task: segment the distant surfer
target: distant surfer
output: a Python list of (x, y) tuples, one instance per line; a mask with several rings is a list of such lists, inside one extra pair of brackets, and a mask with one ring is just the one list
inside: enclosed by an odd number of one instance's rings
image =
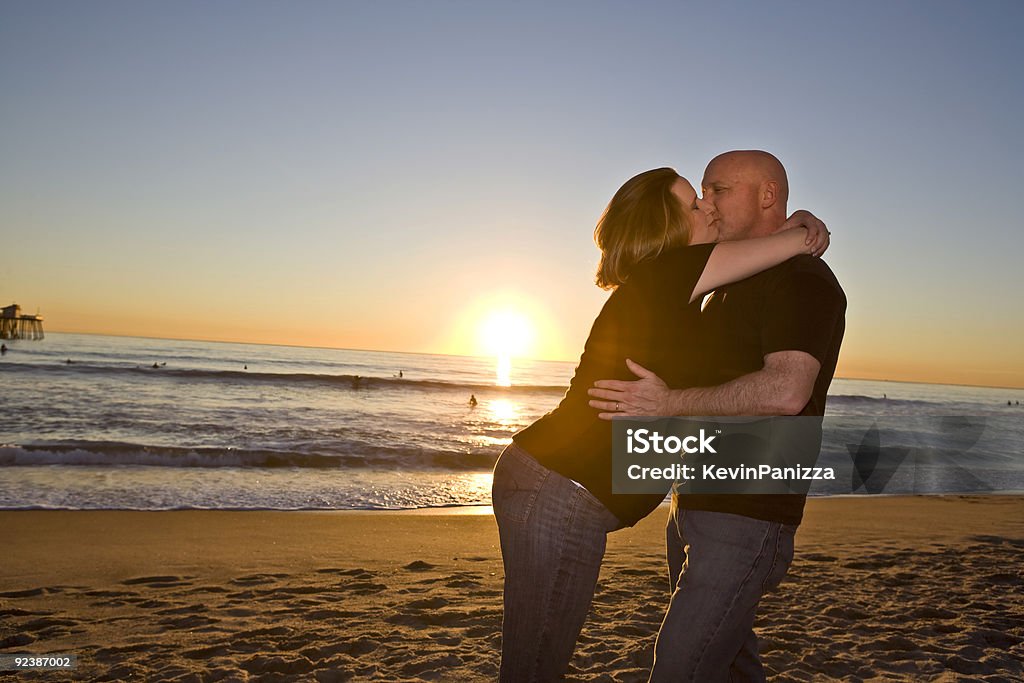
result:
[(398, 373), (398, 377), (401, 378), (403, 378), (404, 375), (402, 370), (401, 369)]
[(354, 375), (351, 381), (352, 387), (354, 389), (359, 389), (361, 384), (361, 377), (357, 375)]
[(244, 370), (247, 370), (247, 365), (246, 363), (243, 367)]
[(478, 406), (478, 402), (474, 395), (472, 393), (468, 403), (471, 408)]
[(66, 364), (72, 364), (72, 361), (69, 357), (66, 361)]
[(6, 354), (8, 347), (4, 344), (0, 344), (0, 355)]
[(160, 367), (158, 363), (156, 362), (154, 362), (152, 366), (153, 369), (157, 369)]

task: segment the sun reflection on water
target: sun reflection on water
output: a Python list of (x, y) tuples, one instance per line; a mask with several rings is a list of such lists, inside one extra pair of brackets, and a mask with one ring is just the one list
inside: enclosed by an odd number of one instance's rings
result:
[(502, 426), (511, 428), (517, 423), (520, 411), (520, 406), (515, 402), (509, 399), (503, 398), (499, 398), (489, 401), (487, 404), (491, 419)]
[(508, 354), (501, 354), (497, 357), (496, 376), (496, 386), (507, 387), (511, 386), (511, 369), (512, 371), (511, 356)]
[(479, 491), (488, 492), (491, 490), (493, 481), (493, 471), (486, 471), (484, 472), (473, 473), (470, 475), (472, 483)]

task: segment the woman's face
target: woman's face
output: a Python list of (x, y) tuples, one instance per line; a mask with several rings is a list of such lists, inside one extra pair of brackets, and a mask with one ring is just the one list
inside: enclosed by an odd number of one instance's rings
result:
[(710, 225), (709, 215), (712, 207), (698, 197), (692, 185), (684, 178), (680, 177), (673, 186), (672, 191), (681, 203), (684, 211), (689, 212), (692, 226), (690, 244), (712, 243), (718, 240), (717, 230)]

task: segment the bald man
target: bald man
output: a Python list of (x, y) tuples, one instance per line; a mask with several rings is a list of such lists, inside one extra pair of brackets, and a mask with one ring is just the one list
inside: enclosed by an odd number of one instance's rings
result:
[[(593, 408), (622, 415), (823, 415), (827, 391), (834, 373), (845, 325), (846, 296), (831, 270), (821, 259), (800, 255), (772, 269), (712, 293), (700, 315), (698, 356), (706, 366), (694, 380), (695, 389), (673, 390), (647, 369), (629, 364), (640, 380), (633, 382), (602, 380), (591, 391)], [(780, 584), (792, 560), (794, 534), (802, 518), (804, 495), (673, 495), (667, 530), (667, 554), (672, 595), (656, 644), (651, 681), (764, 681), (765, 677), (753, 628), (760, 597)], [(703, 197), (721, 242), (771, 235), (786, 221), (789, 188), (785, 169), (776, 157), (762, 150), (731, 151), (714, 158), (707, 166), (702, 183)]]

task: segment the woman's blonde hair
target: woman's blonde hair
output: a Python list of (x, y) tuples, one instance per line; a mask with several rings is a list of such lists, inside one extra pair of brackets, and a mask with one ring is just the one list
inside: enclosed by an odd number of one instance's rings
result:
[(602, 253), (596, 275), (596, 284), (603, 289), (613, 289), (624, 283), (635, 265), (645, 260), (656, 257), (665, 249), (688, 244), (692, 227), (689, 212), (685, 211), (672, 189), (679, 176), (673, 168), (659, 168), (639, 174), (628, 180), (614, 195), (596, 225), (594, 239)]

